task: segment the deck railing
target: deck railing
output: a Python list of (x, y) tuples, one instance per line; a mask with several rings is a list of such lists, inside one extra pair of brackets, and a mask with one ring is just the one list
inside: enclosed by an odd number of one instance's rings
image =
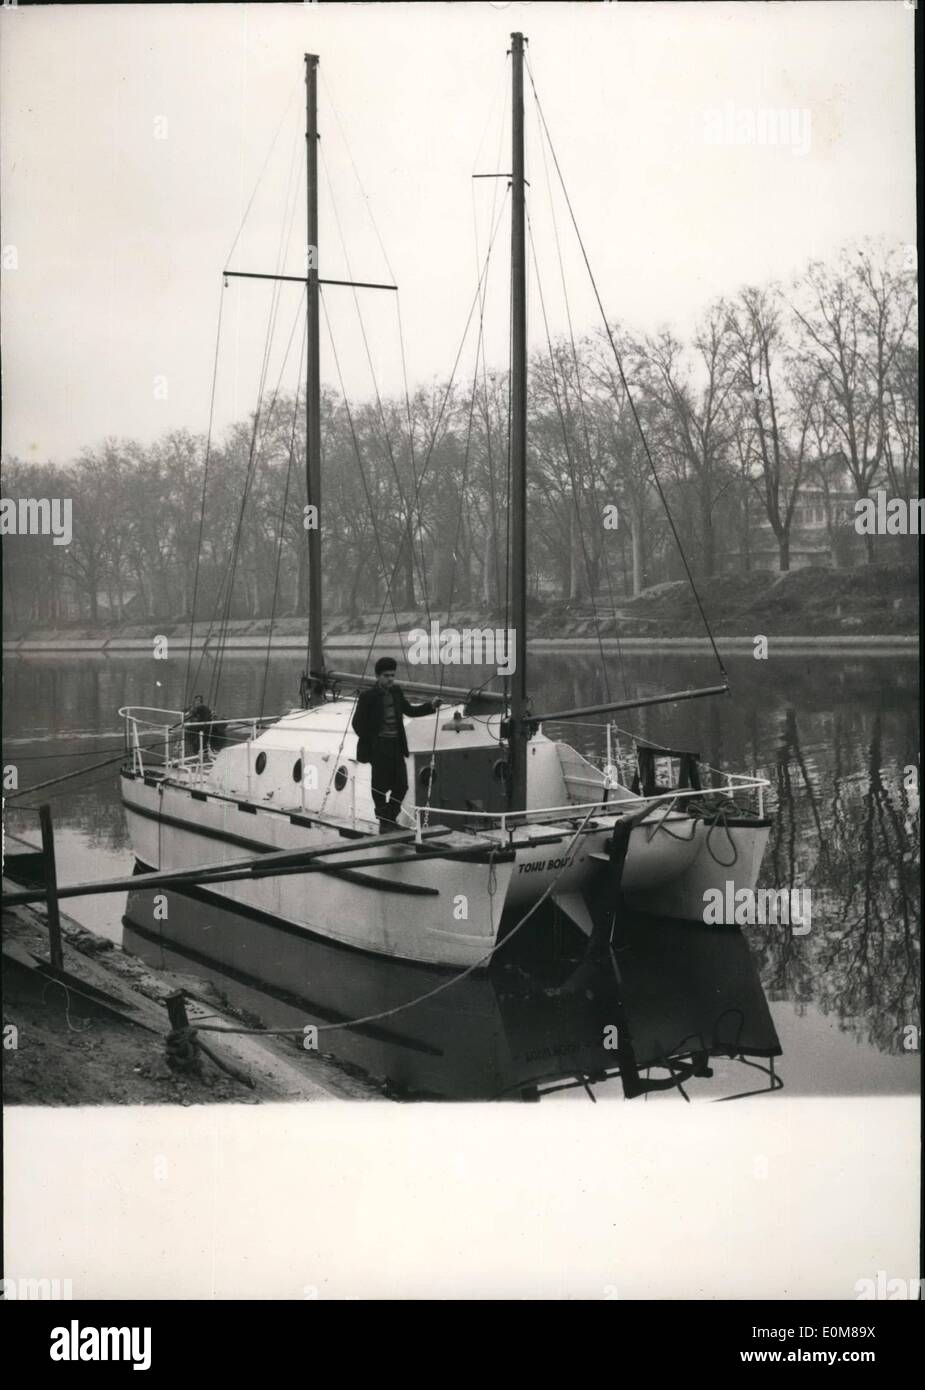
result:
[[(140, 775), (178, 773), (196, 786), (203, 783), (211, 763), (210, 730), (219, 727), (218, 742), (254, 742), (260, 730), (278, 722), (278, 716), (261, 716), (203, 721), (188, 720), (184, 711), (141, 706), (126, 706), (118, 711), (124, 722), (125, 749), (133, 770)], [(595, 813), (607, 815), (622, 807), (638, 807), (644, 802), (654, 808), (669, 802), (669, 808), (690, 798), (703, 798), (719, 792), (733, 799), (741, 795), (756, 795), (758, 817), (764, 817), (764, 791), (771, 783), (765, 778), (712, 769), (715, 783), (712, 787), (675, 789), (652, 795), (610, 796), (610, 790), (623, 790), (611, 775), (601, 772), (601, 785), (609, 795), (592, 802), (575, 802), (514, 812), (490, 812), (410, 805), (403, 812), (419, 837), (432, 820), (449, 820), (482, 831), (494, 831), (509, 836), (519, 826), (552, 821), (568, 822)], [(355, 778), (351, 778), (351, 820), (356, 823)], [(304, 776), (299, 791), (301, 809), (305, 809)], [(248, 796), (250, 792), (251, 759), (248, 755)], [(188, 747), (191, 733), (195, 741), (191, 752)], [(299, 750), (304, 770), (305, 748)]]
[(118, 710), (123, 722), (125, 753), (131, 760), (132, 770), (140, 774), (178, 772), (202, 781), (214, 753), (212, 731), (216, 731), (214, 742), (221, 745), (255, 740), (260, 730), (277, 722), (278, 716), (247, 717), (238, 719), (217, 718), (209, 721), (194, 721), (187, 719), (185, 711), (141, 706), (127, 706)]
[(724, 786), (700, 789), (690, 788), (671, 790), (654, 795), (634, 795), (591, 802), (534, 808), (524, 811), (500, 813), (468, 810), (459, 811), (428, 807), (407, 808), (412, 816), (417, 833), (428, 827), (429, 818), (454, 817), (466, 822), (478, 822), (480, 830), (494, 829), (509, 835), (519, 826), (554, 821), (570, 822), (594, 814), (609, 815), (622, 808), (639, 808), (644, 803), (653, 808), (668, 802), (666, 814), (678, 803), (693, 798), (705, 798), (718, 791), (733, 799), (741, 793), (757, 793), (759, 818), (764, 816), (764, 791), (770, 784), (768, 779), (726, 772), (722, 774), (725, 779)]

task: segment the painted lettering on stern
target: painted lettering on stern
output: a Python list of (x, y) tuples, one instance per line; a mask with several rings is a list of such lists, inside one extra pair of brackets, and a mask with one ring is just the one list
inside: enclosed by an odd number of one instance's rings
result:
[(518, 873), (530, 873), (548, 870), (552, 871), (568, 867), (572, 864), (574, 856), (566, 856), (558, 858), (521, 863), (518, 867)]

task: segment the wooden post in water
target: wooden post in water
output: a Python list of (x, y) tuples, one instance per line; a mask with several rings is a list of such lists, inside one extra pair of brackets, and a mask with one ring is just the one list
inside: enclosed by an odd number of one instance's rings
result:
[(44, 804), (39, 808), (44, 866), (44, 880), (46, 891), (46, 903), (49, 931), (49, 939), (50, 963), (54, 968), (63, 969), (63, 957), (58, 900), (53, 828), (50, 805)]

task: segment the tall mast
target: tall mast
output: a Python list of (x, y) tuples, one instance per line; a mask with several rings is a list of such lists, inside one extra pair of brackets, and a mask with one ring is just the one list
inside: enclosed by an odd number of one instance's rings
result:
[[(317, 55), (305, 54), (307, 206), (306, 363), (305, 404), (307, 502), (316, 510), (308, 515), (315, 521), (307, 530), (309, 569), (309, 674), (324, 670), (322, 637), (321, 500), (320, 341), (318, 248), (318, 204)], [(318, 703), (323, 697), (323, 685), (311, 681), (309, 704)]]
[(304, 704), (313, 705), (324, 701), (327, 681), (322, 640), (322, 604), (321, 531), (322, 523), (320, 341), (320, 285), (397, 291), (397, 285), (319, 278), (318, 201), (317, 55), (305, 53), (306, 109), (306, 186), (307, 192), (306, 263), (304, 276), (224, 269), (225, 284), (231, 279), (255, 279), (305, 284), (306, 298), (305, 457), (307, 502), (313, 510), (306, 517), (309, 577), (309, 626), (307, 690), (303, 681), (299, 691)]
[(520, 32), (512, 33), (512, 277), (511, 296), (512, 318), (511, 433), (511, 588), (512, 616), (515, 632), (515, 670), (511, 680), (510, 699), (510, 739), (511, 761), (510, 805), (513, 812), (527, 807), (526, 563), (526, 448), (527, 380), (525, 237), (523, 65), (524, 37)]

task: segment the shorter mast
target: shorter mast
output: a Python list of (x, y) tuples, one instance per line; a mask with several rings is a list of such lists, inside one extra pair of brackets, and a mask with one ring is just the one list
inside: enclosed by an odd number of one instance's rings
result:
[(331, 678), (325, 667), (323, 644), (322, 541), (321, 406), (320, 367), (320, 285), (397, 291), (398, 285), (376, 282), (321, 278), (319, 273), (317, 77), (319, 56), (305, 53), (306, 111), (306, 239), (304, 276), (226, 269), (222, 272), (226, 283), (231, 279), (252, 279), (305, 284), (306, 290), (305, 466), (306, 470), (306, 498), (309, 509), (306, 513), (309, 583), (308, 642), (308, 671), (303, 675), (300, 692), (303, 708), (323, 702)]

